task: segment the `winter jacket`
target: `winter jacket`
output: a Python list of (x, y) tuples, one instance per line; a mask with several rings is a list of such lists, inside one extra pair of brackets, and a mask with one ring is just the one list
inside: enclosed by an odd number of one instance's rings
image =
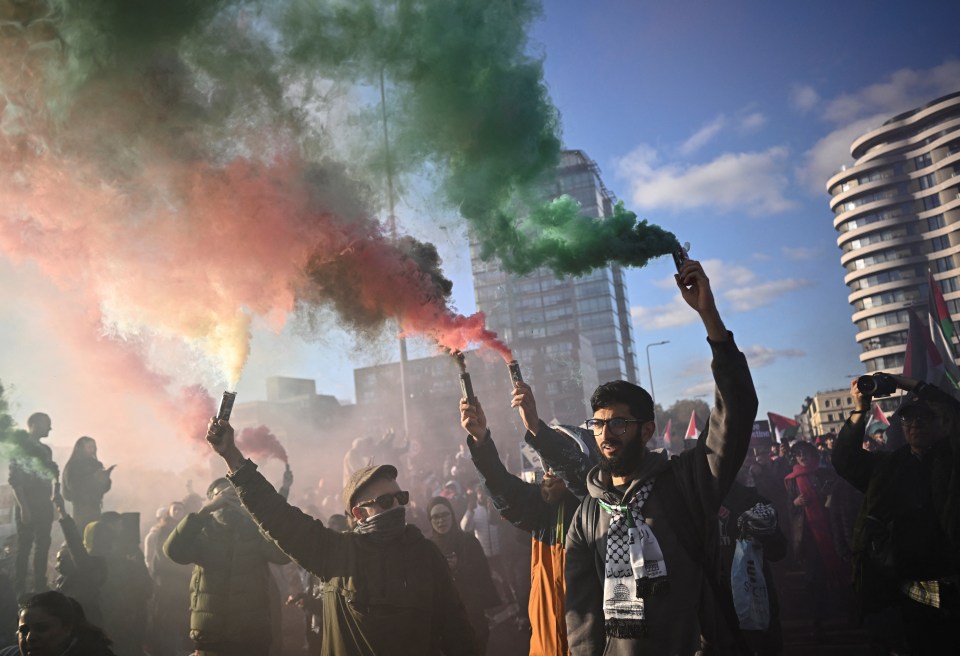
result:
[(86, 456), (73, 456), (64, 467), (63, 476), (63, 497), (72, 503), (73, 515), (81, 530), (89, 523), (98, 519), (101, 512), (103, 497), (111, 487), (112, 483), (101, 462), (97, 458)]
[[(833, 451), (833, 463), (836, 473), (866, 495), (854, 531), (854, 566), (855, 582), (862, 595), (868, 595), (866, 608), (873, 611), (892, 603), (897, 591), (883, 587), (895, 587), (905, 581), (921, 581), (954, 577), (960, 574), (960, 539), (951, 535), (951, 527), (956, 525), (958, 513), (958, 480), (960, 476), (960, 453), (956, 436), (936, 442), (921, 459), (912, 452), (907, 444), (891, 452), (884, 451), (868, 452), (861, 447), (866, 423), (862, 413), (856, 421), (848, 420), (839, 433)], [(889, 552), (892, 557), (892, 572), (872, 568), (866, 553), (870, 540), (877, 540), (877, 544), (889, 542)], [(863, 576), (871, 576), (889, 575), (890, 580), (864, 580)]]
[(324, 580), (323, 599), (323, 656), (477, 655), (476, 639), (454, 585), (447, 562), (438, 549), (416, 527), (408, 525), (398, 538), (386, 541), (377, 539), (376, 534), (339, 533), (287, 503), (257, 471), (254, 463), (248, 462), (229, 476), (247, 510), (271, 539), (303, 568)]
[(90, 555), (85, 547), (79, 529), (71, 516), (67, 515), (59, 520), (66, 544), (57, 554), (57, 571), (59, 575), (56, 582), (57, 589), (78, 601), (82, 607), (88, 620), (99, 627), (103, 625), (100, 597), (101, 588), (107, 578), (107, 566), (104, 557)]
[(268, 592), (269, 563), (286, 564), (289, 560), (278, 547), (266, 538), (248, 518), (233, 517), (225, 525), (210, 515), (189, 513), (166, 539), (163, 549), (169, 559), (182, 565), (195, 564), (190, 584), (190, 636), (199, 649), (229, 653), (230, 644), (252, 645), (257, 644), (269, 646), (271, 634)]
[[(539, 656), (566, 656), (568, 652), (565, 621), (564, 544), (568, 524), (581, 500), (568, 490), (559, 505), (550, 505), (543, 499), (538, 485), (526, 482), (508, 472), (500, 459), (490, 433), (479, 446), (472, 437), (467, 441), (476, 467), (493, 503), (504, 518), (518, 528), (532, 534), (531, 570), (531, 588), (528, 610), (532, 630), (529, 654)], [(576, 464), (584, 459), (583, 454), (564, 451), (569, 441), (541, 422), (536, 437), (528, 432), (526, 438), (539, 452), (546, 465), (575, 479), (579, 471), (585, 470)], [(582, 481), (578, 488), (586, 490)]]
[[(609, 475), (594, 467), (588, 478), (589, 497), (584, 500), (573, 518), (566, 541), (566, 609), (568, 638), (571, 654), (694, 654), (699, 647), (701, 594), (705, 584), (704, 573), (708, 536), (716, 532), (717, 513), (747, 453), (758, 402), (745, 357), (736, 346), (731, 332), (726, 340), (719, 342), (708, 341), (713, 351), (712, 369), (716, 385), (715, 405), (708, 422), (695, 447), (669, 460), (661, 453), (647, 451), (636, 476), (623, 493), (614, 488)], [(611, 516), (597, 503), (619, 504), (636, 493), (642, 483), (652, 478), (655, 482), (641, 512), (658, 540), (666, 564), (668, 585), (647, 600), (645, 611), (648, 633), (644, 638), (608, 638), (602, 609), (607, 532)]]
[[(475, 536), (460, 529), (452, 518), (450, 530), (442, 535), (433, 530), (430, 539), (440, 550), (449, 565), (457, 590), (480, 645), (485, 646), (489, 637), (489, 624), (485, 614), (486, 609), (500, 605), (501, 601), (493, 580), (488, 560), (479, 541)], [(426, 510), (429, 514), (435, 505), (444, 505), (455, 518), (453, 506), (446, 498), (438, 497), (429, 503)]]

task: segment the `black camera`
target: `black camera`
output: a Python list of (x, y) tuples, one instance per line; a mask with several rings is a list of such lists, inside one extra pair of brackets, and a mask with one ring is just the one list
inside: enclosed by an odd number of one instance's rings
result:
[(876, 374), (860, 376), (857, 380), (857, 388), (862, 395), (874, 397), (884, 397), (893, 394), (897, 389), (897, 384), (894, 378), (890, 374), (882, 373), (874, 373)]

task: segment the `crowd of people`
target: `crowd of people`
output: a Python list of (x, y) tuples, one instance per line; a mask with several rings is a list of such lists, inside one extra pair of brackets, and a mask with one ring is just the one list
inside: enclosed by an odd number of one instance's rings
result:
[[(746, 360), (718, 313), (709, 282), (698, 262), (687, 260), (676, 279), (682, 296), (704, 323), (717, 393), (706, 429), (680, 453), (650, 448), (656, 434), (653, 400), (642, 387), (623, 381), (604, 382), (591, 396), (592, 415), (581, 427), (549, 426), (538, 415), (533, 388), (516, 380), (511, 401), (544, 468), (535, 481), (504, 465), (478, 398), (463, 398), (458, 406), (464, 439), (436, 471), (423, 471), (397, 435), (356, 439), (345, 457), (341, 493), (293, 493), (290, 468), (276, 489), (241, 452), (228, 421), (211, 419), (206, 439), (225, 464), (226, 476), (211, 482), (204, 497), (193, 493), (163, 506), (141, 542), (139, 514), (102, 511), (113, 468), (101, 464), (93, 438), (80, 437), (60, 479), (50, 449), (41, 441), (52, 431), (51, 417), (37, 412), (27, 421), (28, 437), (9, 469), (17, 507), (13, 591), (19, 603), (0, 629), (1, 655), (228, 656), (446, 654), (489, 654), (499, 631), (522, 636), (522, 652), (533, 655), (628, 654), (781, 654), (784, 648), (785, 590), (798, 594), (816, 629), (835, 619), (865, 625), (874, 654), (939, 654), (960, 611), (957, 582), (960, 571), (960, 405), (933, 386), (896, 376), (898, 386), (912, 391), (884, 442), (866, 434), (871, 399), (850, 385), (856, 408), (837, 437), (773, 445), (769, 452), (750, 447), (758, 401)], [(65, 543), (56, 555), (56, 579), (47, 580), (53, 520), (60, 524)], [(301, 625), (294, 638), (283, 627), (293, 608)]]

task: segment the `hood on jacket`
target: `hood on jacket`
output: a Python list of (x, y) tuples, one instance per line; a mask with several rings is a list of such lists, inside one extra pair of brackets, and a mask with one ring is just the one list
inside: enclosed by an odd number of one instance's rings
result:
[[(620, 503), (625, 495), (614, 488), (611, 474), (602, 470), (599, 464), (589, 471), (587, 479), (587, 486), (590, 496), (604, 501), (608, 503)], [(657, 451), (651, 451), (645, 448), (644, 456), (634, 477), (628, 484), (627, 494), (631, 493), (635, 488), (667, 469), (669, 465), (669, 458), (664, 453)]]

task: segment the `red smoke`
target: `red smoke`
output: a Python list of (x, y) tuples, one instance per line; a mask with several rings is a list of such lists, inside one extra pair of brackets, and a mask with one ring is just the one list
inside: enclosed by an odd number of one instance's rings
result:
[[(309, 165), (280, 129), (236, 127), (225, 147), (159, 97), (148, 79), (103, 75), (72, 98), (49, 97), (61, 88), (45, 77), (46, 65), (60, 66), (58, 50), (32, 47), (26, 36), (6, 39), (0, 45), (0, 78), (5, 86), (0, 106), (0, 253), (14, 262), (31, 262), (69, 298), (69, 306), (51, 310), (60, 338), (83, 356), (74, 358), (98, 383), (85, 390), (96, 397), (106, 387), (135, 399), (133, 407), (124, 407), (124, 426), (134, 426), (145, 403), (167, 432), (173, 428), (194, 443), (202, 440), (215, 404), (202, 388), (188, 386), (206, 377), (212, 364), (232, 389), (248, 356), (251, 320), (257, 316), (279, 331), (303, 298), (322, 306), (335, 290), (318, 288), (304, 273), (310, 261), (339, 261), (352, 299), (374, 315), (396, 320), (402, 334), (426, 336), (455, 351), (479, 342), (510, 360), (510, 350), (485, 329), (481, 313), (466, 317), (451, 311), (428, 275), (383, 235), (353, 194), (335, 184), (317, 187)], [(164, 347), (179, 343), (179, 361), (166, 361)], [(46, 108), (59, 104), (60, 115), (53, 121)]]
[(243, 451), (245, 456), (255, 460), (261, 460), (268, 457), (274, 457), (288, 464), (288, 457), (286, 451), (277, 438), (266, 426), (262, 425), (256, 428), (244, 428), (239, 434), (236, 439), (237, 446)]

